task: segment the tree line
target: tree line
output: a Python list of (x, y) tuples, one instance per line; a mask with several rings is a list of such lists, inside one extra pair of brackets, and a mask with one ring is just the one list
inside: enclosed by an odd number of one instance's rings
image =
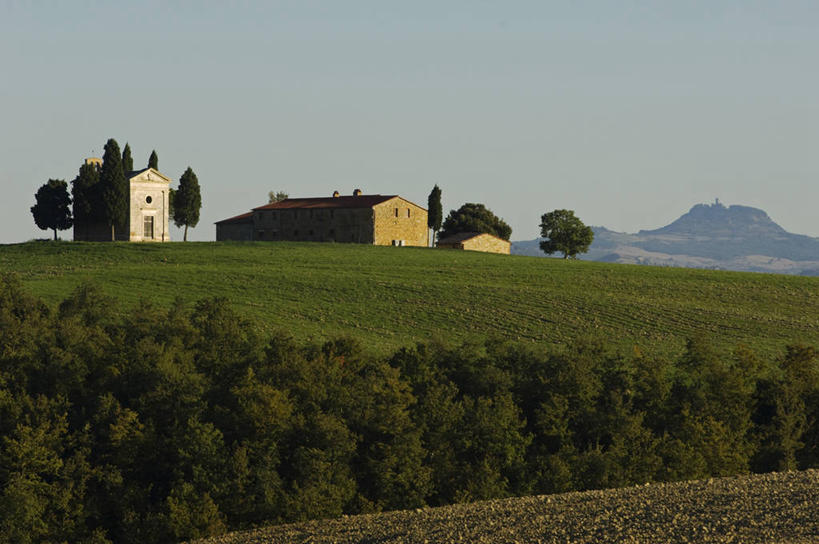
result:
[(142, 305), (116, 315), (115, 305), (93, 286), (83, 285), (53, 309), (25, 292), (16, 278), (4, 277), (0, 289), (0, 542), (168, 542), (272, 523), (493, 498), (819, 466), (819, 365), (814, 347), (790, 345), (777, 358), (763, 358), (741, 346), (731, 353), (717, 352), (705, 337), (692, 339), (677, 359), (614, 351), (599, 339), (577, 339), (562, 348), (490, 339), (454, 346), (430, 342), (402, 348), (388, 357), (372, 357), (356, 339), (340, 338), (319, 344), (301, 341), (282, 333), (267, 335), (235, 313), (223, 299), (204, 299), (189, 308), (178, 301), (165, 308)]
[[(71, 183), (71, 196), (68, 191), (68, 185), (64, 179), (50, 179), (35, 192), (35, 205), (30, 207), (35, 223), (41, 230), (52, 230), (55, 242), (58, 230), (66, 230), (77, 224), (103, 224), (111, 229), (111, 240), (116, 241), (116, 232), (127, 230), (130, 191), (127, 177), (134, 169), (130, 146), (127, 142), (121, 155), (117, 141), (112, 138), (106, 142), (101, 165), (91, 162), (83, 163), (78, 174)], [(183, 240), (187, 240), (187, 229), (198, 224), (201, 205), (200, 187), (196, 175), (189, 166), (180, 178), (178, 189), (170, 188), (169, 201), (169, 215), (178, 228), (185, 227)], [(154, 149), (148, 159), (148, 168), (158, 169), (158, 157)]]

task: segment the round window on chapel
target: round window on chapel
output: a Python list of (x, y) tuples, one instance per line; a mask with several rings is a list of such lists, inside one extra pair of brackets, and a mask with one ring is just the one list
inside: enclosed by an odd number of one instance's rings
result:
[(152, 202), (152, 198), (151, 196), (147, 196), (146, 199), (146, 203), (150, 204)]

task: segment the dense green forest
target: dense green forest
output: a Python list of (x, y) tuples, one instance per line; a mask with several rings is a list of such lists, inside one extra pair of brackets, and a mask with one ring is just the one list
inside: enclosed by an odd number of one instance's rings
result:
[(319, 343), (261, 330), (236, 313), (223, 298), (206, 298), (188, 306), (180, 300), (162, 307), (140, 304), (125, 312), (96, 288), (84, 284), (54, 307), (27, 293), (17, 277), (0, 280), (0, 539), (4, 542), (170, 542), (261, 524), (498, 497), (819, 466), (819, 367), (814, 347), (793, 345), (770, 357), (745, 348), (716, 349), (706, 335), (691, 338), (681, 356), (670, 359), (612, 346), (594, 337), (578, 337), (563, 345), (491, 339), (447, 345), (430, 341), (380, 355), (350, 336)]

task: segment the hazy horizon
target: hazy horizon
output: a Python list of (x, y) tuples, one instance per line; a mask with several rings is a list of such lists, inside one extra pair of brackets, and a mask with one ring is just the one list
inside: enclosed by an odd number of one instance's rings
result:
[(7, 3), (0, 7), (0, 52), (4, 73), (0, 86), (3, 130), (0, 134), (0, 183), (6, 192), (2, 206), (0, 244), (51, 236), (35, 227), (30, 211), (36, 189), (50, 178), (73, 179), (84, 157), (100, 154), (107, 138), (130, 144), (136, 168), (146, 164), (152, 148), (159, 154), (159, 170), (175, 180), (191, 165), (203, 187), (200, 225), (188, 232), (191, 240), (214, 240), (214, 222), (264, 204), (269, 190), (284, 190), (292, 196), (329, 196), (333, 191), (398, 194), (423, 206), (434, 183), (442, 187), (444, 213), (466, 202), (482, 202), (513, 227), (512, 240), (535, 239), (541, 214), (556, 208), (572, 208), (585, 223), (627, 233), (666, 226), (699, 202), (759, 207), (787, 231), (819, 237), (815, 208), (819, 199), (819, 161), (813, 148), (819, 139), (819, 75), (814, 68), (819, 42), (819, 4), (797, 1), (773, 4), (701, 1), (660, 5), (638, 3), (448, 2), (246, 2), (241, 4), (136, 2), (125, 5), (86, 1), (68, 4)]

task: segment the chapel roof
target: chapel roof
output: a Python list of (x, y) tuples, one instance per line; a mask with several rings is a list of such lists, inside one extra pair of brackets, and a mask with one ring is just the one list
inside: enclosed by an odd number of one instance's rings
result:
[(167, 181), (169, 184), (171, 181), (169, 178), (157, 170), (150, 167), (146, 167), (141, 169), (125, 172), (125, 176), (127, 180), (131, 180), (136, 177), (149, 170), (153, 171), (157, 175), (162, 179), (148, 181), (155, 181), (162, 182)]

